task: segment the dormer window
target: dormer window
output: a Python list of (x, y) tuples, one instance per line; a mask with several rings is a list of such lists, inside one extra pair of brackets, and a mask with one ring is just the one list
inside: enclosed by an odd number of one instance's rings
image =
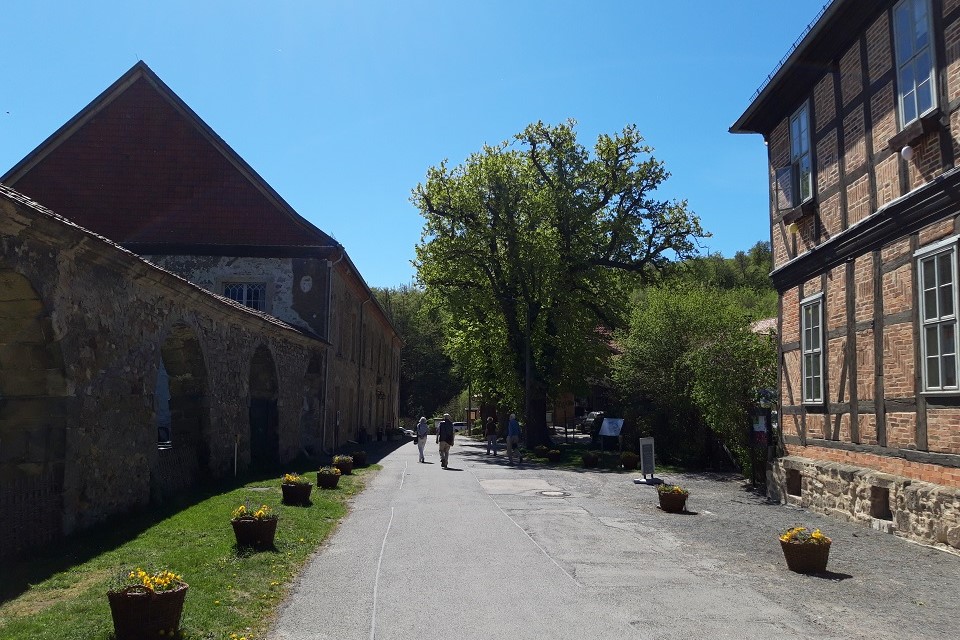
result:
[(903, 0), (894, 7), (894, 22), (900, 125), (903, 128), (935, 109), (936, 104), (934, 53), (931, 44), (931, 16), (929, 0)]
[(813, 199), (812, 153), (811, 153), (809, 108), (806, 102), (791, 116), (789, 129), (790, 145), (790, 165), (780, 168), (776, 171), (777, 193), (777, 204), (779, 210), (793, 210)]

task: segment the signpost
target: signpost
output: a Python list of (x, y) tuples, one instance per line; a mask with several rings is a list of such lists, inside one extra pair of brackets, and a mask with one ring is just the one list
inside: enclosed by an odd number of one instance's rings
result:
[(751, 483), (755, 488), (758, 483), (766, 485), (766, 462), (768, 455), (768, 446), (771, 421), (771, 410), (767, 408), (760, 408), (751, 412), (750, 421), (749, 443), (751, 456)]
[(652, 480), (654, 478), (655, 460), (654, 438), (649, 437), (639, 439), (640, 449), (640, 460), (641, 474), (646, 482), (648, 474)]
[(618, 442), (622, 454), (622, 442), (619, 438), (623, 425), (624, 419), (620, 418), (604, 418), (602, 422), (601, 427), (598, 433), (602, 452), (604, 449), (604, 443), (605, 437), (614, 437), (618, 438)]

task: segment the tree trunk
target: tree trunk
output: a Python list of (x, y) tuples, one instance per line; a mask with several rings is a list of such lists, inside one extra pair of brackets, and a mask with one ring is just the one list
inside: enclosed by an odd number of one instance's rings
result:
[(529, 449), (539, 445), (551, 446), (552, 442), (546, 420), (547, 395), (545, 387), (537, 384), (532, 384), (528, 403), (530, 408), (530, 415), (525, 416), (526, 422), (526, 445)]

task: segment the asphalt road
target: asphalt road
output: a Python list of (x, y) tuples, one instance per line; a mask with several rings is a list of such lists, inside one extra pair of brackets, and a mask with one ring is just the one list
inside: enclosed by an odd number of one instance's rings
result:
[[(666, 514), (657, 509), (654, 488), (634, 483), (635, 474), (555, 469), (535, 465), (507, 466), (504, 456), (486, 457), (483, 445), (460, 437), (447, 470), (441, 468), (435, 443), (429, 440), (427, 464), (418, 464), (416, 446), (407, 443), (388, 455), (337, 531), (305, 568), (268, 636), (271, 640), (410, 640), (639, 638), (665, 640), (697, 638), (955, 638), (960, 617), (960, 557), (801, 510), (769, 504), (730, 476), (685, 476), (666, 479), (690, 487), (689, 515)], [(806, 577), (786, 570), (775, 534), (798, 522), (822, 528), (834, 539), (828, 575)]]

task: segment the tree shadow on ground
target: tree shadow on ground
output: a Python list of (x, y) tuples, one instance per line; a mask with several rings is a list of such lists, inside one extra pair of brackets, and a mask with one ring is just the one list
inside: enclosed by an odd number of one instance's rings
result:
[(375, 442), (364, 445), (348, 443), (333, 453), (316, 456), (304, 456), (267, 468), (252, 470), (230, 477), (206, 480), (175, 494), (154, 497), (148, 504), (110, 517), (88, 529), (66, 537), (51, 545), (26, 552), (0, 562), (0, 605), (19, 596), (35, 585), (59, 573), (113, 550), (134, 539), (153, 526), (186, 509), (217, 495), (229, 492), (250, 484), (279, 483), (284, 473), (304, 473), (317, 471), (318, 467), (330, 465), (333, 454), (352, 453), (361, 450), (368, 452), (368, 465), (378, 462), (398, 448), (410, 442), (409, 439), (401, 441)]

